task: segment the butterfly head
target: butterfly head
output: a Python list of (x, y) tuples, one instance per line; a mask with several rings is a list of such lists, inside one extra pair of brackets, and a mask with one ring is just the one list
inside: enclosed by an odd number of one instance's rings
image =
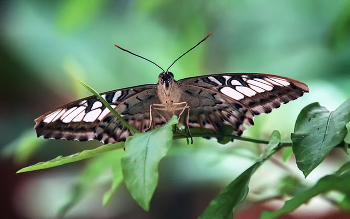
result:
[(159, 76), (158, 82), (158, 86), (164, 87), (162, 88), (165, 90), (171, 90), (171, 88), (173, 84), (174, 80), (174, 76), (173, 73), (169, 72), (162, 72)]
[(169, 72), (162, 72), (159, 76), (158, 82), (157, 85), (158, 98), (159, 98), (162, 104), (170, 104), (174, 102), (178, 102), (180, 98), (179, 88), (178, 85), (174, 79), (174, 77), (173, 73)]

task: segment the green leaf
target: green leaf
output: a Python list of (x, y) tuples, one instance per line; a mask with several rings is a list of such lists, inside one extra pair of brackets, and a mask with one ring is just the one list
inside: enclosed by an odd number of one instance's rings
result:
[(119, 153), (115, 156), (114, 157), (112, 165), (113, 179), (112, 185), (109, 191), (106, 192), (103, 197), (103, 205), (106, 206), (107, 206), (110, 200), (116, 191), (121, 182), (122, 182), (123, 178), (121, 164), (121, 159), (123, 154), (124, 156), (124, 151), (120, 150), (117, 151), (122, 151), (122, 153)]
[(281, 135), (279, 131), (275, 130), (274, 130), (271, 135), (269, 143), (265, 151), (264, 152), (263, 151), (262, 158), (266, 158), (268, 156), (280, 145), (281, 141)]
[[(109, 168), (113, 165), (118, 165), (120, 169), (120, 162), (121, 158), (124, 153), (120, 148), (119, 150), (108, 152), (110, 153), (105, 153), (95, 157), (88, 162), (83, 171), (79, 177), (78, 181), (73, 188), (71, 192), (71, 196), (69, 200), (61, 207), (58, 214), (58, 218), (63, 218), (65, 214), (77, 204), (87, 193), (95, 184), (95, 180), (103, 173)], [(119, 171), (121, 176), (121, 168)]]
[(350, 179), (350, 162), (342, 167), (334, 174), (323, 177), (311, 188), (297, 195), (291, 199), (285, 202), (284, 206), (280, 209), (274, 212), (267, 211), (262, 214), (261, 219), (269, 219), (276, 218), (284, 214), (292, 212), (303, 204), (308, 202), (312, 198), (322, 193), (332, 190), (342, 191), (349, 192), (350, 188), (349, 189)]
[(262, 158), (241, 174), (225, 188), (212, 200), (210, 204), (199, 218), (200, 219), (232, 219), (234, 210), (238, 207), (238, 205), (244, 201), (248, 194), (249, 188), (249, 183), (252, 176), (259, 167), (272, 155), (277, 152), (276, 148), (280, 145), (281, 141), (281, 136), (279, 132), (275, 130), (271, 135), (271, 138), (267, 148), (262, 154)]
[(338, 203), (337, 203), (339, 207), (342, 211), (348, 211), (349, 213), (350, 209), (350, 195), (349, 193), (344, 195), (343, 196), (342, 200)]
[(213, 199), (202, 215), (199, 216), (199, 219), (232, 219), (233, 215), (233, 211), (246, 197), (248, 193), (249, 189), (248, 185), (252, 176), (258, 168), (262, 164), (264, 160), (262, 160), (257, 162), (250, 167), (241, 174), (225, 188)]
[(218, 137), (217, 139), (218, 143), (222, 144), (226, 144), (234, 139), (228, 135), (231, 135), (233, 133), (234, 129), (232, 126), (228, 125), (224, 125), (220, 127), (218, 131), (220, 132), (218, 133), (223, 135), (223, 137)]
[(346, 125), (347, 133), (345, 137), (344, 136), (344, 141), (348, 144), (350, 144), (350, 123), (347, 123)]
[(115, 150), (120, 149), (124, 147), (124, 142), (119, 143), (104, 145), (103, 145), (95, 149), (82, 151), (82, 152), (65, 157), (59, 156), (56, 158), (49, 161), (44, 162), (40, 162), (34, 165), (23, 168), (16, 172), (19, 173), (33, 171), (43, 169), (45, 169), (62, 165), (69, 163), (74, 162), (93, 157), (102, 153)]
[(350, 99), (348, 99), (333, 112), (328, 111), (325, 107), (320, 106), (319, 103), (313, 103), (305, 107), (300, 113), (297, 119), (294, 132), (291, 136), (293, 143), (293, 151), (295, 155), (298, 167), (306, 177), (309, 173), (321, 163), (332, 149), (343, 141), (347, 133), (346, 125), (350, 120)]
[(173, 135), (172, 126), (178, 122), (178, 121), (175, 115), (167, 124), (159, 128), (143, 133), (137, 133), (133, 136), (129, 137), (126, 142), (125, 155), (121, 161), (124, 181), (133, 198), (137, 201), (140, 206), (148, 212), (149, 204), (158, 182), (158, 165), (160, 161), (167, 153), (171, 146)]

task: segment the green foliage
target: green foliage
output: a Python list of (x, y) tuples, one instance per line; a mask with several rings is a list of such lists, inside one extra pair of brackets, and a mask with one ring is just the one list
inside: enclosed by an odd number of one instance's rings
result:
[(32, 165), (21, 169), (16, 173), (20, 173), (38, 170), (54, 167), (82, 160), (93, 157), (100, 154), (111, 151), (119, 149), (124, 147), (124, 143), (123, 142), (111, 145), (103, 145), (95, 149), (90, 150), (86, 150), (79, 153), (64, 157), (60, 156), (56, 157), (56, 158), (49, 161), (44, 162), (40, 162), (34, 165)]
[(346, 163), (335, 173), (321, 178), (314, 186), (304, 192), (297, 195), (291, 199), (285, 202), (285, 205), (280, 209), (274, 212), (263, 212), (261, 219), (269, 219), (276, 218), (284, 214), (292, 212), (303, 204), (308, 202), (312, 198), (316, 196), (324, 193), (328, 191), (332, 190), (349, 193), (350, 189), (348, 186), (350, 183), (350, 163)]
[(158, 165), (160, 161), (167, 153), (171, 146), (172, 138), (173, 137), (172, 126), (178, 123), (175, 115), (167, 124), (159, 128), (140, 134), (138, 133), (133, 136), (128, 138), (125, 145), (125, 156), (122, 158), (121, 163), (123, 172), (124, 180), (128, 189), (133, 197), (139, 204), (142, 208), (148, 211), (149, 207), (149, 203), (156, 188), (158, 180)]
[(122, 182), (123, 178), (121, 166), (121, 159), (123, 154), (125, 153), (120, 150), (118, 150), (118, 154), (115, 156), (113, 156), (112, 170), (113, 178), (112, 184), (110, 190), (105, 193), (103, 197), (103, 204), (104, 206), (108, 205), (109, 202), (116, 191), (121, 182)]
[(69, 199), (60, 209), (58, 214), (60, 219), (62, 217), (82, 199), (88, 191), (92, 189), (97, 178), (105, 171), (112, 166), (113, 176), (113, 181), (111, 189), (107, 192), (103, 198), (103, 204), (107, 205), (111, 197), (122, 180), (122, 176), (121, 172), (120, 163), (121, 158), (124, 153), (124, 150), (119, 149), (106, 153), (102, 154), (91, 159), (83, 170), (71, 192), (71, 195)]
[[(62, 216), (80, 200), (93, 185), (93, 181), (108, 167), (112, 167), (113, 173), (113, 182), (110, 190), (106, 192), (103, 198), (103, 205), (107, 204), (123, 179), (132, 196), (144, 210), (149, 211), (149, 204), (158, 183), (158, 164), (170, 149), (174, 130), (178, 138), (188, 138), (185, 130), (173, 129), (178, 120), (174, 116), (165, 126), (145, 133), (138, 133), (128, 138), (125, 144), (125, 153), (117, 149), (123, 148), (124, 144), (104, 145), (93, 150), (89, 150), (67, 157), (59, 157), (49, 161), (40, 163), (21, 169), (18, 173), (48, 168), (100, 155), (91, 160), (83, 172), (73, 190), (70, 199), (61, 209), (58, 215)], [(348, 121), (348, 108), (349, 100), (346, 100), (335, 112), (330, 112), (316, 103), (306, 106), (301, 112), (295, 126), (296, 132), (292, 134), (294, 152), (298, 162), (302, 154), (302, 165), (297, 165), (305, 173), (305, 163), (313, 167), (310, 171), (321, 162), (331, 149), (338, 145), (344, 138), (346, 134), (346, 125)], [(222, 133), (216, 134), (220, 142), (224, 143), (234, 138), (254, 142), (267, 143), (267, 147), (263, 152), (260, 159), (240, 175), (218, 194), (199, 218), (232, 218), (234, 211), (246, 198), (249, 193), (249, 183), (256, 170), (267, 160), (282, 148), (290, 143), (281, 141), (281, 135), (277, 130), (273, 131), (269, 142), (263, 140), (233, 137), (227, 131)], [(295, 189), (286, 183), (285, 188), (289, 187), (288, 192), (284, 189), (280, 190), (295, 196), (286, 202), (282, 208), (274, 212), (265, 212), (261, 217), (265, 219), (274, 218), (293, 211), (313, 197), (328, 191), (335, 190), (349, 195), (347, 186), (350, 182), (350, 163), (347, 163), (334, 174), (323, 177), (314, 186), (307, 188), (293, 179)], [(193, 129), (192, 135), (201, 136), (216, 135), (205, 129)], [(349, 209), (347, 196), (338, 202), (342, 209)], [(312, 149), (320, 151), (316, 154), (305, 151), (305, 147), (314, 147), (319, 146)], [(319, 155), (321, 148), (324, 152), (322, 158)]]
[[(134, 129), (134, 135), (129, 137), (125, 143), (119, 143), (111, 145), (104, 145), (92, 150), (87, 150), (80, 153), (65, 157), (60, 156), (52, 160), (40, 163), (21, 169), (18, 173), (31, 171), (53, 167), (85, 159), (94, 157), (85, 168), (72, 192), (71, 197), (60, 210), (59, 216), (63, 217), (73, 206), (83, 198), (87, 191), (93, 187), (95, 179), (108, 168), (112, 168), (112, 184), (110, 190), (106, 192), (103, 198), (103, 205), (107, 205), (120, 183), (124, 181), (133, 198), (144, 210), (149, 211), (150, 202), (157, 185), (159, 176), (158, 167), (160, 162), (167, 154), (172, 144), (172, 138), (189, 138), (188, 133), (186, 129), (174, 127), (178, 122), (175, 115), (168, 123), (161, 127), (144, 133), (139, 133)], [(350, 98), (335, 111), (331, 112), (317, 103), (310, 104), (301, 111), (295, 125), (295, 133), (292, 133), (293, 149), (298, 167), (306, 176), (325, 159), (329, 152), (343, 141), (347, 134), (347, 125), (350, 120)], [(221, 144), (225, 144), (234, 139), (263, 144), (267, 144), (266, 149), (260, 154), (260, 159), (244, 171), (216, 196), (199, 218), (203, 219), (210, 218), (221, 218), (225, 219), (232, 218), (236, 209), (247, 197), (249, 193), (249, 183), (256, 170), (282, 148), (291, 146), (291, 142), (282, 142), (280, 131), (274, 130), (269, 141), (235, 136), (231, 135), (233, 127), (223, 126), (217, 134), (202, 128), (191, 129), (191, 135), (195, 137), (216, 137)], [(298, 179), (293, 176), (286, 177), (280, 187), (280, 195), (287, 194), (293, 196), (282, 208), (274, 212), (263, 212), (262, 219), (274, 218), (293, 211), (313, 197), (332, 190), (345, 194), (343, 200), (338, 200), (338, 204), (343, 209), (350, 209), (347, 196), (350, 190), (346, 187), (350, 182), (350, 163), (347, 163), (335, 173), (322, 178), (313, 186), (307, 187)], [(84, 84), (83, 85), (92, 92), (127, 126), (129, 126), (118, 113), (91, 88)], [(291, 156), (292, 152), (288, 151), (283, 156), (284, 161)], [(125, 153), (120, 148), (125, 148)]]
[(240, 204), (244, 201), (248, 194), (249, 190), (248, 186), (251, 178), (254, 173), (261, 165), (264, 161), (258, 161), (240, 175), (234, 180), (212, 200), (210, 204), (199, 218), (200, 219), (213, 219), (217, 218), (228, 219), (232, 218), (233, 214), (233, 210), (237, 208), (239, 204)]
[(266, 149), (262, 154), (261, 158), (265, 158), (272, 154), (280, 144), (281, 142), (281, 135), (279, 131), (275, 130), (274, 130), (271, 135), (270, 140)]
[(350, 120), (350, 99), (348, 99), (336, 110), (332, 112), (328, 111), (325, 107), (321, 107), (318, 103), (313, 103), (305, 107), (300, 113), (297, 119), (294, 132), (291, 137), (293, 142), (293, 151), (296, 157), (298, 167), (304, 174), (306, 176), (323, 161), (332, 149), (343, 141), (347, 133), (346, 125)]
[[(258, 154), (263, 146), (271, 143), (263, 138), (277, 128), (283, 139), (274, 150), (262, 152), (266, 155), (283, 150), (283, 160), (293, 162), (295, 152), (298, 166), (306, 176), (325, 160), (337, 166), (346, 161), (327, 159), (334, 147), (348, 147), (350, 140), (350, 122), (346, 125), (348, 135), (342, 140), (345, 130), (346, 116), (339, 115), (339, 120), (332, 121), (337, 111), (331, 112), (315, 104), (304, 109), (298, 119), (295, 131), (292, 136), (294, 144), (284, 137), (291, 133), (298, 107), (308, 102), (322, 101), (323, 106), (337, 106), (350, 91), (349, 39), (350, 1), (302, 1), (246, 1), (204, 1), (200, 4), (194, 1), (118, 1), (114, 2), (73, 0), (57, 2), (37, 1), (12, 1), (4, 2), (5, 11), (2, 32), (4, 49), (0, 51), (4, 58), (1, 82), (2, 93), (6, 94), (2, 103), (3, 111), (1, 136), (6, 139), (16, 135), (18, 139), (1, 151), (6, 155), (13, 155), (16, 163), (24, 163), (40, 149), (46, 153), (42, 147), (44, 140), (36, 138), (32, 128), (32, 116), (40, 114), (39, 109), (54, 102), (44, 98), (40, 93), (42, 89), (59, 95), (57, 101), (72, 97), (72, 90), (63, 71), (67, 71), (67, 65), (76, 76), (92, 83), (100, 90), (104, 91), (147, 83), (155, 83), (158, 69), (143, 60), (128, 58), (112, 46), (117, 43), (166, 67), (195, 41), (214, 30), (212, 39), (172, 67), (177, 79), (217, 72), (262, 72), (282, 75), (308, 82), (312, 92), (301, 99), (285, 106), (264, 118), (269, 118), (257, 123), (264, 115), (255, 118), (256, 125), (248, 130), (249, 137), (230, 136), (228, 126), (218, 134), (206, 129), (193, 129), (194, 145), (186, 145), (186, 154), (194, 154), (204, 146), (210, 154), (221, 153), (223, 158), (237, 153), (237, 149), (253, 148)], [(57, 166), (91, 157), (76, 184), (70, 202), (61, 210), (62, 215), (84, 197), (87, 191), (94, 188), (93, 180), (89, 185), (88, 177), (95, 179), (102, 171), (112, 167), (114, 181), (102, 200), (105, 206), (115, 192), (122, 178), (120, 161), (123, 151), (124, 143), (108, 145), (67, 157), (60, 157), (53, 160), (20, 170), (24, 172)], [(307, 178), (296, 176), (286, 167), (284, 176), (277, 180), (279, 192), (273, 196), (281, 198), (286, 194), (294, 200), (278, 211), (278, 215), (292, 211), (311, 196), (307, 193), (315, 187)], [(337, 190), (342, 197), (337, 200), (330, 199), (334, 205), (344, 210), (350, 211), (350, 194), (340, 180), (347, 180), (345, 176), (349, 170), (345, 168), (343, 172), (329, 175), (333, 179), (338, 178), (338, 188), (332, 185), (331, 180), (313, 195), (321, 194), (328, 200), (327, 193), (317, 193), (321, 191)], [(229, 203), (222, 203), (226, 213), (245, 199), (245, 195), (227, 192), (225, 197)], [(280, 170), (285, 167), (277, 153), (273, 158), (259, 166), (259, 170), (271, 164)], [(242, 172), (241, 182), (249, 182), (251, 174), (259, 177), (259, 173), (249, 169)], [(175, 130), (173, 139), (182, 139), (188, 137), (186, 130)], [(196, 137), (217, 138), (222, 145), (217, 146), (215, 142), (202, 140)], [(20, 127), (31, 128), (31, 132), (19, 135)], [(30, 106), (32, 102), (45, 104), (36, 107)], [(148, 138), (162, 144), (161, 139)], [(347, 114), (348, 106), (340, 110)], [(242, 183), (240, 188), (247, 188), (248, 184)], [(172, 148), (181, 148), (177, 142)], [(231, 165), (236, 168), (239, 164), (235, 162)], [(230, 197), (238, 201), (232, 204)], [(307, 115), (315, 117), (308, 121)], [(46, 152), (52, 149), (45, 147)], [(229, 143), (234, 138), (234, 144)], [(259, 201), (270, 200), (266, 198)]]
[(32, 129), (25, 131), (23, 134), (18, 137), (18, 139), (4, 147), (1, 151), (1, 155), (2, 157), (6, 157), (13, 156), (14, 158), (14, 162), (19, 164), (26, 163), (28, 159), (38, 151), (43, 145), (43, 141), (35, 136), (33, 133)]
[(200, 219), (232, 219), (234, 210), (244, 201), (248, 194), (249, 190), (249, 183), (251, 178), (257, 169), (272, 155), (274, 150), (278, 147), (280, 143), (281, 137), (279, 132), (275, 130), (271, 135), (271, 139), (266, 149), (262, 155), (262, 159), (255, 163), (241, 174), (234, 180), (225, 188), (212, 200), (210, 204), (199, 218)]

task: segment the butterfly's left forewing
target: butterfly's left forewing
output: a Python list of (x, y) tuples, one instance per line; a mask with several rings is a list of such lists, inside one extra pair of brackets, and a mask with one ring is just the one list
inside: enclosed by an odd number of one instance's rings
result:
[(244, 130), (243, 124), (249, 125), (253, 125), (253, 119), (254, 115), (271, 112), (272, 109), (279, 107), (281, 103), (286, 103), (303, 95), (303, 93), (309, 91), (308, 87), (304, 83), (284, 77), (266, 74), (244, 73), (228, 73), (182, 79), (177, 82), (180, 86), (183, 92), (182, 101), (186, 101), (189, 105), (189, 127), (204, 127), (216, 132), (224, 125), (232, 126), (234, 130), (232, 134), (237, 135), (241, 135)]
[[(86, 98), (75, 101), (58, 108), (39, 117), (35, 120), (36, 124), (35, 127), (38, 137), (43, 136), (44, 138), (61, 139), (84, 141), (96, 139), (106, 144), (124, 141), (131, 134), (129, 132), (95, 96), (91, 96)], [(156, 89), (155, 85), (144, 85), (102, 93), (101, 96), (126, 120), (138, 130), (142, 131), (149, 126), (149, 109), (151, 104), (158, 101), (156, 94)]]

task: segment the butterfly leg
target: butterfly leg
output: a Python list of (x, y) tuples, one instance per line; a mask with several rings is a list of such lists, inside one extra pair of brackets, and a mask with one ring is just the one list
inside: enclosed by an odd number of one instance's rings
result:
[(182, 108), (182, 110), (179, 114), (178, 117), (178, 119), (179, 121), (181, 116), (185, 110), (186, 109), (190, 107), (188, 106), (187, 102), (180, 102), (182, 103), (178, 103), (178, 105), (182, 105), (185, 104), (185, 106), (184, 107), (179, 107), (174, 109), (176, 110), (177, 109), (181, 109)]
[(191, 144), (193, 144), (193, 139), (190, 131), (189, 124), (189, 113), (190, 109), (188, 106), (187, 111), (186, 125), (188, 132), (189, 136), (191, 140)]
[[(180, 121), (181, 116), (187, 108), (186, 126), (188, 134), (191, 140), (191, 144), (193, 144), (193, 139), (190, 131), (189, 124), (189, 114), (190, 108), (187, 103), (188, 102), (181, 102), (179, 103), (173, 103), (173, 105), (177, 105), (178, 106), (174, 108), (174, 112), (176, 110), (180, 110), (180, 109), (182, 110), (178, 116), (178, 120)], [(181, 106), (181, 105), (185, 105), (186, 106)]]
[(152, 121), (153, 123), (152, 111), (152, 107), (153, 103), (152, 105), (151, 103), (149, 112), (150, 118), (149, 126), (146, 130), (145, 128), (145, 132), (151, 129)]
[(191, 140), (191, 144), (193, 144), (193, 140), (192, 136), (190, 132), (189, 125), (189, 107), (187, 102), (181, 102), (179, 103), (172, 103), (171, 105), (163, 104), (151, 104), (150, 107), (150, 126), (147, 130), (151, 128), (152, 126), (153, 118), (152, 114), (152, 110), (156, 110), (161, 117), (166, 121), (168, 121), (157, 111), (163, 111), (172, 112), (173, 115), (175, 115), (175, 111), (177, 111), (181, 110), (181, 111), (178, 115), (178, 121), (180, 121), (181, 116), (185, 111), (187, 108), (187, 116), (185, 120), (186, 124), (186, 129), (187, 127), (188, 134)]
[(151, 104), (150, 107), (150, 120), (149, 127), (144, 131), (147, 131), (151, 129), (153, 128), (151, 127), (156, 127), (154, 126), (156, 125), (152, 126), (153, 120), (152, 110), (155, 110), (158, 114), (160, 116), (166, 121), (166, 118), (157, 111), (158, 110), (165, 110), (165, 105), (161, 104)]

